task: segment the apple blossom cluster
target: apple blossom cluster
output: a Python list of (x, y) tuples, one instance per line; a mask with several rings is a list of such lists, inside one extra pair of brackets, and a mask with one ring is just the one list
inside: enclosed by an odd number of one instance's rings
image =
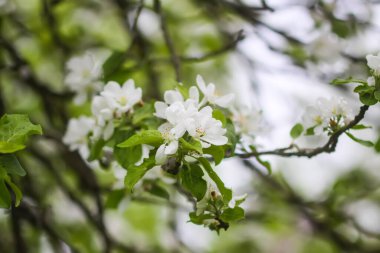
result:
[(63, 142), (69, 146), (70, 150), (78, 150), (84, 160), (88, 159), (90, 154), (90, 140), (95, 141), (100, 139), (109, 140), (114, 132), (114, 121), (121, 118), (125, 113), (133, 110), (133, 106), (142, 100), (142, 92), (141, 88), (135, 88), (134, 80), (128, 80), (121, 86), (117, 83), (112, 81), (108, 82), (100, 93), (100, 95), (94, 96), (91, 105), (92, 113), (92, 117), (82, 116), (76, 119), (71, 119), (68, 124), (67, 130), (63, 138)]
[(343, 98), (334, 97), (329, 99), (323, 98), (319, 98), (314, 106), (308, 106), (305, 111), (302, 117), (302, 124), (306, 130), (307, 133), (316, 135), (320, 135), (324, 133), (330, 135), (346, 125), (353, 120), (354, 116), (352, 109), (348, 105), (347, 101)]
[(179, 139), (186, 135), (201, 143), (202, 148), (207, 148), (212, 145), (219, 146), (227, 145), (228, 139), (225, 135), (227, 130), (222, 126), (222, 121), (213, 118), (213, 110), (211, 106), (214, 104), (224, 108), (232, 105), (233, 99), (233, 93), (225, 96), (218, 97), (215, 92), (215, 84), (210, 84), (206, 86), (201, 76), (197, 76), (197, 82), (198, 86), (203, 95), (202, 101), (199, 100), (200, 96), (198, 88), (194, 86), (190, 87), (189, 92), (189, 98), (186, 100), (178, 90), (170, 90), (165, 92), (164, 97), (164, 102), (159, 101), (155, 103), (155, 116), (164, 119), (166, 122), (161, 125), (158, 129), (161, 133), (165, 141), (158, 149), (156, 155), (156, 160), (157, 164), (163, 164), (167, 161), (167, 157), (176, 153), (178, 149)]
[[(156, 192), (160, 182), (170, 185), (179, 182), (183, 188), (191, 194), (197, 203), (197, 209), (189, 216), (192, 222), (205, 225), (214, 230), (226, 229), (229, 222), (243, 218), (244, 211), (232, 197), (232, 191), (224, 185), (214, 170), (212, 160), (217, 166), (225, 157), (234, 156), (235, 147), (241, 144), (244, 135), (253, 139), (258, 114), (249, 114), (244, 107), (244, 112), (233, 108), (234, 94), (218, 95), (215, 84), (207, 84), (199, 74), (196, 79), (196, 85), (186, 89), (179, 83), (176, 88), (164, 92), (164, 100), (148, 103), (142, 101), (142, 88), (135, 87), (134, 80), (129, 80), (121, 85), (113, 81), (107, 82), (103, 89), (98, 90), (100, 71), (96, 62), (88, 54), (80, 58), (73, 58), (68, 62), (69, 70), (65, 82), (81, 98), (97, 91), (98, 95), (93, 95), (91, 102), (91, 115), (70, 119), (63, 141), (72, 150), (78, 150), (83, 159), (98, 166), (115, 168), (115, 177), (124, 177), (124, 187), (129, 191), (139, 187), (161, 197), (164, 190)], [(74, 65), (84, 63), (80, 70)], [(86, 101), (77, 98), (74, 103)], [(120, 168), (126, 169), (126, 174), (120, 172)], [(218, 202), (216, 211), (214, 201)], [(214, 195), (219, 196), (215, 200)]]

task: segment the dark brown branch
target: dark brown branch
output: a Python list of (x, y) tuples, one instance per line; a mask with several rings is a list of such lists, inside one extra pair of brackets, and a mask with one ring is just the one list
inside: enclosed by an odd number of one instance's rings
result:
[(297, 151), (292, 151), (295, 146), (291, 145), (287, 147), (268, 151), (252, 152), (241, 154), (237, 154), (238, 157), (243, 158), (255, 157), (265, 155), (274, 155), (284, 157), (293, 157), (291, 156), (300, 157), (306, 157), (310, 158), (318, 155), (322, 153), (331, 153), (335, 151), (339, 138), (342, 134), (356, 125), (364, 118), (366, 112), (370, 107), (364, 104), (360, 109), (359, 113), (355, 117), (351, 122), (337, 131), (332, 134), (326, 144), (320, 147), (313, 149), (297, 149)]

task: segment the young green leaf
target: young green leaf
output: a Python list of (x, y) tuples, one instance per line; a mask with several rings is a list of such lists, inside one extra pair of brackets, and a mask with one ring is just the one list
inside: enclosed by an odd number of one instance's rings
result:
[(365, 105), (371, 106), (376, 104), (379, 101), (374, 97), (374, 93), (372, 92), (367, 92), (365, 93), (359, 93), (359, 98), (361, 102)]
[(356, 79), (352, 79), (354, 78), (350, 77), (347, 79), (340, 79), (338, 78), (331, 81), (330, 84), (337, 85), (350, 84), (355, 83), (359, 83), (367, 85), (367, 82), (364, 80)]
[(303, 125), (299, 123), (298, 123), (296, 124), (292, 127), (292, 128), (290, 132), (291, 137), (294, 139), (296, 139), (303, 133), (304, 129)]
[(127, 174), (124, 180), (124, 183), (127, 191), (132, 191), (137, 182), (145, 175), (145, 173), (155, 165), (155, 159), (153, 158), (147, 158), (140, 166), (130, 165), (127, 170)]
[(116, 190), (112, 190), (107, 196), (105, 203), (106, 208), (112, 209), (116, 209), (121, 201), (126, 195), (126, 193), (124, 189), (118, 189)]
[[(7, 188), (5, 184), (5, 183), (4, 179), (0, 178), (0, 208), (10, 208), (11, 204), (11, 197)], [(0, 169), (1, 171), (1, 167)]]
[(346, 132), (346, 135), (354, 141), (364, 146), (369, 147), (373, 147), (374, 145), (371, 141), (363, 140), (356, 137), (350, 133)]
[(161, 132), (157, 130), (144, 130), (132, 136), (123, 142), (118, 144), (117, 147), (124, 148), (131, 147), (142, 144), (148, 144), (156, 147), (162, 144), (164, 140), (163, 139)]
[(213, 158), (215, 162), (216, 165), (220, 164), (220, 163), (223, 159), (225, 155), (225, 151), (223, 147), (222, 146), (218, 146), (212, 145), (210, 147), (203, 150), (204, 153), (206, 154), (210, 154)]
[(168, 191), (161, 185), (160, 185), (158, 181), (150, 180), (145, 180), (144, 183), (144, 189), (146, 189), (146, 191), (155, 196), (168, 200), (170, 199), (170, 195)]
[(376, 152), (379, 153), (380, 153), (380, 137), (379, 137), (374, 146)]
[(209, 176), (215, 183), (223, 197), (223, 201), (228, 204), (228, 203), (232, 198), (232, 193), (231, 189), (225, 187), (224, 183), (223, 182), (215, 172), (212, 167), (208, 160), (203, 157), (201, 157), (197, 159), (202, 165), (205, 170)]
[(12, 190), (14, 194), (15, 198), (15, 205), (16, 207), (19, 206), (20, 203), (22, 198), (22, 193), (18, 187), (9, 179), (11, 178), (9, 178), (5, 179), (5, 180), (8, 185)]
[(195, 224), (201, 225), (204, 224), (204, 221), (209, 219), (213, 219), (215, 217), (211, 214), (202, 214), (198, 216), (197, 217), (196, 212), (193, 212), (189, 213), (190, 222), (194, 223)]
[(207, 184), (203, 177), (204, 174), (202, 168), (196, 164), (189, 164), (187, 165), (182, 168), (180, 173), (181, 183), (185, 189), (189, 191), (192, 195), (196, 197), (197, 201), (200, 201), (204, 196), (206, 192), (207, 188)]
[(26, 171), (24, 170), (17, 159), (15, 155), (11, 154), (6, 154), (4, 155), (0, 154), (0, 170), (4, 170), (5, 171), (9, 174), (19, 175), (20, 176), (24, 176), (26, 175)]
[(185, 139), (181, 138), (179, 140), (181, 144), (182, 149), (186, 152), (193, 151), (198, 152), (196, 153), (203, 154), (202, 147), (201, 143), (197, 140), (193, 138), (188, 142)]
[(227, 122), (226, 119), (225, 115), (224, 114), (221, 110), (217, 109), (214, 109), (212, 114), (213, 118), (217, 119), (217, 120), (221, 121), (223, 127), (225, 127)]
[(245, 210), (240, 207), (236, 206), (233, 208), (228, 208), (224, 210), (220, 217), (223, 221), (228, 222), (232, 222), (237, 221), (243, 219), (244, 219), (245, 216), (244, 211)]
[(36, 125), (31, 123), (27, 115), (15, 114), (6, 114), (0, 118), (0, 153), (12, 153), (25, 148), (25, 143), (30, 135), (42, 134), (42, 130), (40, 125)]
[[(114, 148), (114, 156), (116, 160), (122, 167), (126, 169), (131, 165), (133, 165), (140, 160), (142, 153), (142, 149), (141, 145), (137, 145), (129, 148), (120, 148), (116, 146)], [(120, 130), (115, 133), (114, 137), (115, 139), (115, 143), (118, 143), (132, 136), (133, 132), (132, 130)]]
[(371, 126), (367, 126), (362, 124), (359, 124), (354, 126), (350, 129), (355, 130), (360, 130), (372, 128)]
[(145, 104), (141, 107), (135, 110), (135, 111), (133, 114), (132, 121), (133, 125), (137, 125), (138, 124), (145, 119), (146, 119), (152, 116), (154, 111), (153, 105), (148, 103), (146, 104)]
[(125, 54), (124, 52), (118, 52), (116, 51), (112, 53), (104, 63), (103, 65), (103, 69), (104, 77), (105, 81), (108, 81), (109, 76), (113, 74), (117, 69), (117, 68), (121, 66), (124, 60), (126, 59)]
[(96, 160), (96, 159), (100, 158), (104, 147), (106, 143), (106, 141), (101, 138), (93, 144), (90, 148), (90, 155), (88, 159), (90, 161)]

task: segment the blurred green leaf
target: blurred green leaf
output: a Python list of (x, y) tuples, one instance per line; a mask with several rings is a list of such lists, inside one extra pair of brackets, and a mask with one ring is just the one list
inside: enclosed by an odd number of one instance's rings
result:
[(290, 132), (291, 137), (294, 139), (298, 138), (303, 133), (304, 129), (303, 125), (299, 123), (298, 123), (296, 124), (292, 127), (292, 128)]
[(224, 210), (220, 217), (223, 221), (228, 222), (232, 222), (237, 221), (243, 219), (244, 219), (245, 215), (244, 214), (244, 209), (240, 208), (242, 207), (235, 206), (234, 208), (228, 208)]
[(0, 169), (1, 169), (5, 171), (9, 174), (19, 175), (20, 176), (24, 176), (26, 175), (26, 171), (23, 169), (15, 155), (11, 154), (4, 154), (6, 155), (0, 154)]
[(30, 135), (42, 134), (41, 126), (37, 125), (31, 123), (27, 115), (17, 114), (6, 114), (0, 118), (0, 153), (12, 153), (25, 148), (25, 143)]
[(364, 146), (369, 147), (373, 147), (374, 145), (371, 141), (363, 140), (356, 137), (350, 133), (349, 132), (345, 132), (347, 136), (353, 140), (354, 141)]

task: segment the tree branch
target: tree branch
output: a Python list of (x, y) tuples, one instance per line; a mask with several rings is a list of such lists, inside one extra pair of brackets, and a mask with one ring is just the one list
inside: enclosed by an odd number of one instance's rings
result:
[(289, 147), (281, 148), (273, 150), (256, 152), (252, 152), (240, 154), (237, 154), (238, 157), (243, 158), (256, 157), (264, 155), (274, 155), (284, 157), (293, 157), (291, 156), (300, 157), (306, 157), (310, 158), (318, 155), (322, 153), (331, 153), (335, 151), (339, 138), (342, 134), (356, 125), (364, 118), (366, 112), (370, 107), (364, 104), (360, 109), (359, 113), (355, 117), (352, 121), (345, 126), (340, 129), (332, 134), (326, 144), (320, 147), (313, 149), (297, 149), (297, 151), (292, 151), (295, 146), (291, 144)]

